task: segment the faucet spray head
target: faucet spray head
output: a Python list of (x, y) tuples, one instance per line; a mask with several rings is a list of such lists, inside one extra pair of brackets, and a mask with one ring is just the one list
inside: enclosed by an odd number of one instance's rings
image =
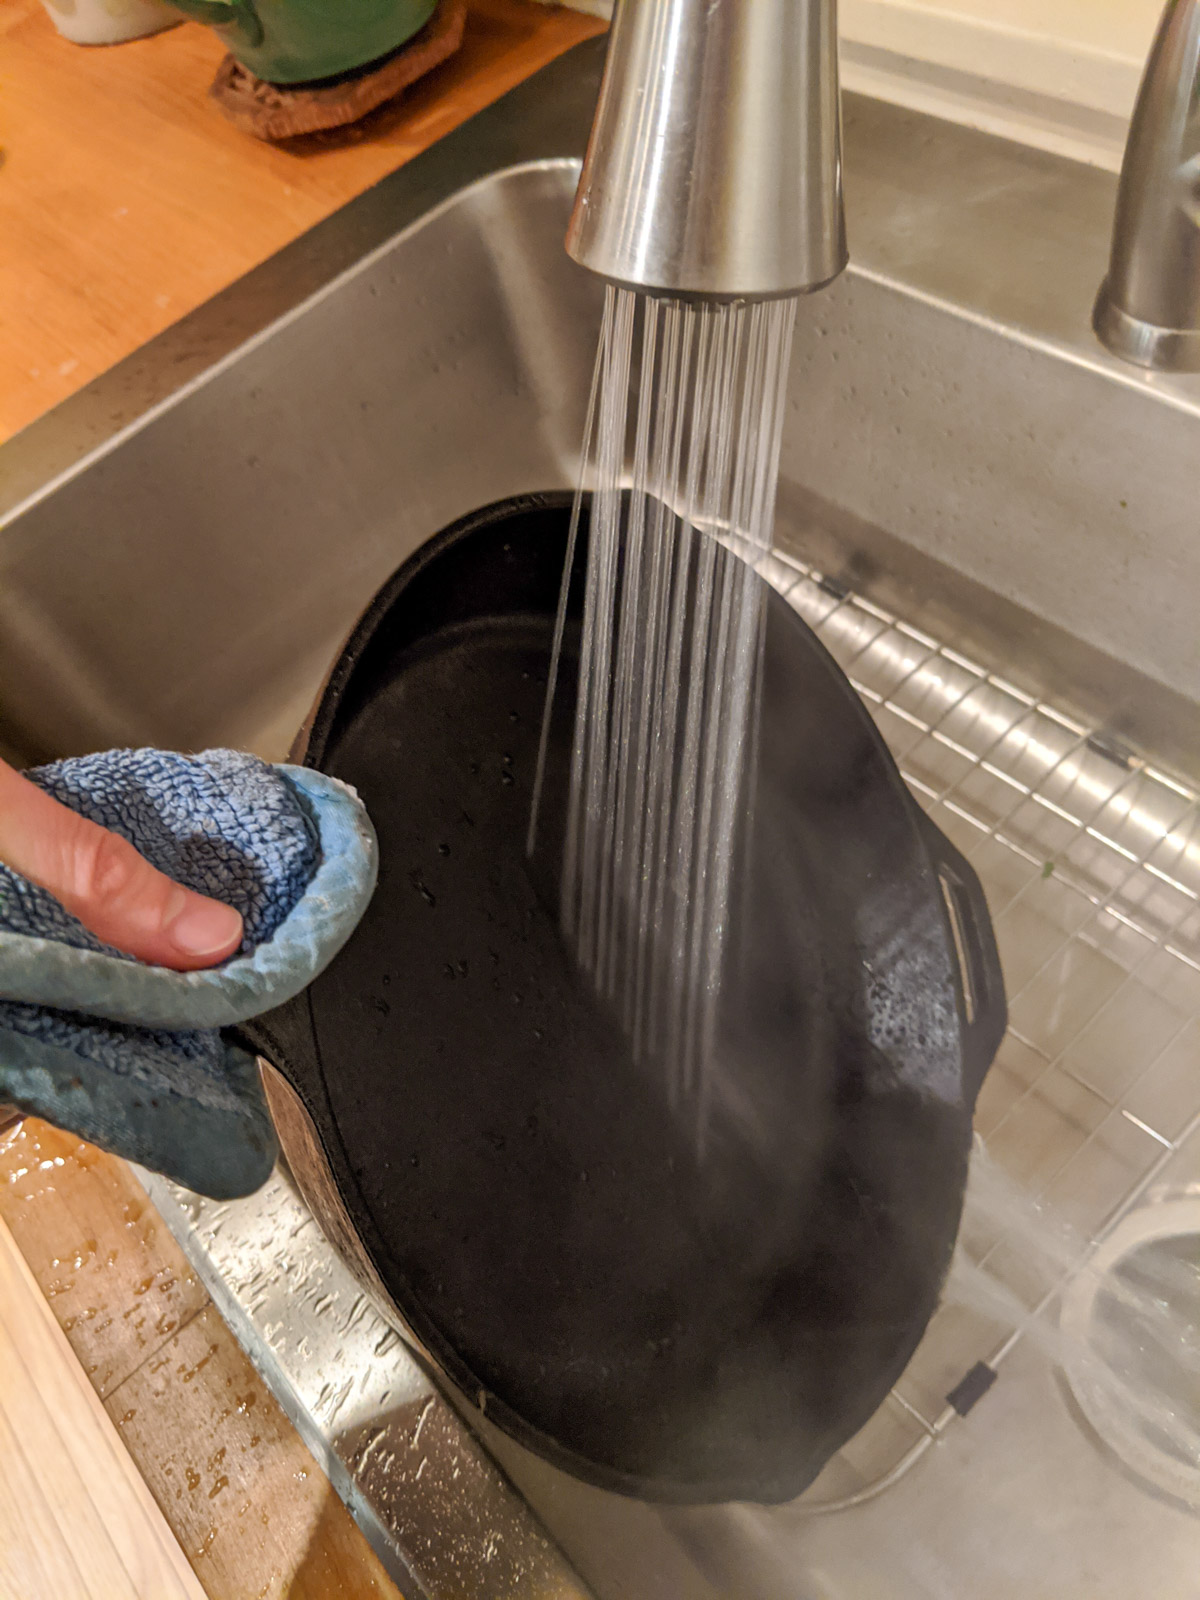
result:
[(1118, 356), (1138, 366), (1164, 371), (1200, 372), (1200, 0), (1169, 0), (1148, 62), (1131, 123), (1118, 194), (1110, 267), (1095, 306), (1094, 325), (1099, 339)]
[(598, 106), (567, 238), (568, 253), (580, 264), (620, 285), (665, 295), (754, 300), (815, 290), (839, 275), (847, 260), (842, 199), (836, 0), (617, 0)]

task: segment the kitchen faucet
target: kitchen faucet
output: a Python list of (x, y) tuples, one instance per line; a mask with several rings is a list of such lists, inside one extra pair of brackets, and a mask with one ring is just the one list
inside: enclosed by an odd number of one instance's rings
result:
[(614, 283), (664, 295), (750, 300), (804, 292), (827, 284), (847, 262), (842, 200), (836, 0), (617, 0), (601, 91), (567, 240), (572, 258)]
[(1200, 0), (1168, 0), (1145, 72), (1132, 119), (1118, 194), (1110, 267), (1095, 306), (1094, 325), (1098, 337), (1113, 353), (1139, 366), (1166, 371), (1200, 371)]
[[(658, 294), (752, 299), (813, 290), (836, 278), (847, 262), (842, 198), (836, 0), (617, 0), (602, 87), (566, 241), (572, 258), (612, 282)], [(1110, 266), (1094, 308), (1095, 333), (1110, 350), (1134, 364), (1159, 370), (1200, 371), (1200, 0), (1168, 0), (1134, 109), (1118, 194)]]

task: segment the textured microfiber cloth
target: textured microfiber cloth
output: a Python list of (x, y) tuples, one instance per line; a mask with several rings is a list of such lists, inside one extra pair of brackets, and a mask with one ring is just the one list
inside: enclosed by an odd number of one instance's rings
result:
[(347, 940), (372, 896), (377, 868), (375, 835), (354, 791), (324, 775), (221, 749), (190, 757), (154, 750), (122, 750), (58, 762), (25, 775), (74, 811), (120, 834), (172, 880), (235, 907), (245, 920), (242, 949), (218, 968), (182, 973), (141, 963), (107, 946), (79, 923), (53, 895), (0, 864), (0, 1097), (107, 1148), (217, 1199), (252, 1192), (269, 1174), (277, 1149), (254, 1059), (219, 1032), (288, 1000), (313, 980)]

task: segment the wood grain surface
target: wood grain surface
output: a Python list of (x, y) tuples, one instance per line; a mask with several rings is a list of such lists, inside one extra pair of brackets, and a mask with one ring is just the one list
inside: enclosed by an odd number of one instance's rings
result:
[(0, 1208), (51, 1307), (98, 1394), (105, 1400), (178, 1329), (208, 1304), (208, 1296), (128, 1168), (81, 1141), (30, 1118), (0, 1149)]
[[(113, 1503), (95, 1501), (108, 1543), (96, 1534), (97, 1562), (80, 1559), (90, 1509), (46, 1498), (48, 1481), (77, 1494), (81, 1477), (95, 1496), (97, 1488), (79, 1464), (106, 1411), (105, 1448), (133, 1465), (210, 1600), (399, 1600), (399, 1592), (199, 1284), (173, 1238), (126, 1164), (32, 1118), (0, 1140), (0, 1464), (0, 1598), (17, 1600), (168, 1600), (196, 1594), (196, 1589), (120, 1587), (116, 1561), (133, 1577), (118, 1482)], [(38, 1369), (29, 1386), (12, 1352), (17, 1340), (28, 1361), (46, 1339), (35, 1318), (48, 1325), (75, 1373), (75, 1387)], [(14, 1587), (8, 1578), (19, 1550), (31, 1587)], [(13, 1517), (30, 1529), (24, 1545), (7, 1543)], [(9, 1285), (21, 1272), (26, 1286), (19, 1304)], [(94, 1573), (114, 1582), (107, 1588), (86, 1587)], [(27, 1266), (14, 1261), (13, 1241)]]
[(202, 1600), (203, 1590), (54, 1318), (6, 1225), (0, 1220), (0, 1595), (18, 1600)]
[(144, 1472), (175, 1533), (211, 1597), (250, 1600), (325, 1600), (395, 1596), (395, 1589), (338, 1498), (211, 1304), (176, 1333), (160, 1351), (135, 1371), (106, 1404), (127, 1448)]
[(60, 39), (38, 0), (3, 0), (0, 20), (0, 439), (10, 435), (577, 42), (602, 30), (598, 19), (529, 0), (471, 0), (462, 50), (396, 101), (353, 128), (277, 144), (264, 144), (233, 128), (207, 96), (225, 47), (211, 30), (190, 22), (153, 37), (103, 48), (83, 48)]

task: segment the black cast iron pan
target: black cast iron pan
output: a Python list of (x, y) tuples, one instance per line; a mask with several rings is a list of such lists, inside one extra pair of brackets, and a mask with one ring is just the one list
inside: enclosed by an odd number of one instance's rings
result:
[[(1001, 975), (982, 892), (971, 869), (916, 806), (856, 693), (811, 632), (777, 595), (768, 604), (756, 799), (720, 1022), (720, 1075), (703, 1160), (651, 1071), (634, 1066), (617, 1030), (577, 976), (557, 928), (554, 896), (572, 725), (571, 631), (552, 735), (539, 855), (528, 864), (524, 848), (552, 628), (566, 546), (570, 499), (543, 495), (489, 507), (434, 538), (397, 572), (364, 616), (327, 683), (310, 727), (305, 761), (356, 786), (379, 831), (382, 873), (372, 907), (347, 948), (302, 998), (249, 1026), (251, 1041), (290, 1081), (311, 1118), (350, 1220), (399, 1315), (460, 1390), (517, 1439), (581, 1477), (627, 1493), (673, 1502), (792, 1499), (880, 1404), (914, 1349), (936, 1304), (959, 1222), (975, 1097), (1006, 1025)], [(571, 592), (574, 617), (581, 606), (585, 535), (581, 535)]]

